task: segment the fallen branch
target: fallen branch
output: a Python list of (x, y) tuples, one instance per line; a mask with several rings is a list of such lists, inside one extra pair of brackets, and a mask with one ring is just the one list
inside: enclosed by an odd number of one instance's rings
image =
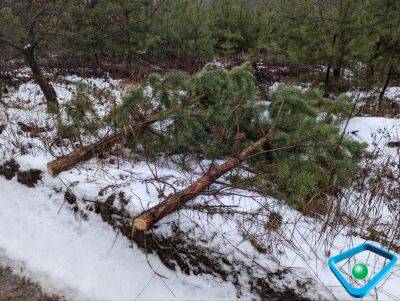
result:
[[(90, 145), (80, 148), (67, 155), (61, 157), (48, 163), (47, 166), (48, 171), (51, 175), (55, 176), (61, 172), (68, 170), (80, 162), (90, 159), (96, 155), (110, 149), (115, 144), (126, 136), (127, 132), (131, 132), (143, 129), (160, 120), (162, 113), (153, 113), (144, 117), (142, 120), (133, 122), (130, 126), (125, 129), (113, 134), (111, 134)], [(172, 114), (180, 109), (189, 107), (205, 96), (204, 94), (192, 98), (192, 101), (184, 105), (179, 105), (174, 108), (161, 112), (167, 115)]]
[[(49, 173), (54, 176), (64, 171), (68, 170), (77, 164), (81, 162), (92, 158), (96, 155), (108, 150), (115, 144), (120, 141), (126, 136), (127, 130), (121, 130), (116, 133), (108, 135), (96, 142), (87, 146), (80, 148), (67, 155), (61, 157), (48, 163), (47, 168)], [(142, 129), (154, 123), (160, 119), (160, 113), (148, 114), (142, 121), (135, 122), (128, 128), (133, 131)]]
[(133, 226), (136, 230), (145, 231), (151, 228), (153, 225), (166, 216), (182, 207), (183, 205), (197, 196), (212, 184), (217, 179), (229, 171), (237, 167), (257, 150), (261, 146), (267, 141), (269, 136), (265, 135), (256, 142), (245, 149), (236, 157), (232, 157), (223, 164), (212, 167), (209, 172), (208, 172), (195, 182), (183, 190), (170, 195), (161, 203), (147, 210), (135, 219)]
[(400, 147), (400, 141), (390, 141), (392, 142), (388, 142), (387, 145), (389, 147), (393, 148)]

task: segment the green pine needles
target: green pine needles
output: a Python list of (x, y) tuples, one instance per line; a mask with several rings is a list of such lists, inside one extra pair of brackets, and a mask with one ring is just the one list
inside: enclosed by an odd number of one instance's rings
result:
[[(267, 127), (266, 120), (261, 113), (265, 110), (265, 105), (257, 101), (257, 90), (253, 73), (249, 63), (229, 70), (218, 68), (210, 64), (205, 66), (200, 72), (192, 76), (181, 72), (175, 72), (162, 77), (158, 75), (152, 76), (146, 84), (131, 92), (125, 97), (123, 106), (119, 108), (119, 125), (123, 127), (138, 119), (145, 114), (161, 111), (162, 119), (152, 132), (147, 131), (138, 134), (152, 137), (148, 140), (150, 144), (144, 147), (150, 155), (171, 155), (178, 154), (183, 156), (194, 155), (200, 158), (216, 159), (233, 154), (233, 146), (238, 139), (238, 135), (246, 137), (246, 144), (254, 142)], [(135, 139), (135, 144), (144, 141)], [(156, 144), (155, 153), (151, 151)]]
[(364, 152), (366, 146), (342, 136), (340, 126), (350, 113), (351, 104), (344, 94), (334, 101), (324, 98), (319, 90), (304, 91), (293, 87), (280, 86), (271, 96), (271, 102), (268, 108), (266, 102), (258, 101), (258, 92), (251, 66), (245, 64), (230, 70), (222, 69), (208, 64), (199, 73), (192, 75), (180, 72), (171, 73), (164, 76), (154, 75), (143, 85), (129, 93), (116, 114), (119, 127), (125, 127), (149, 113), (160, 112), (162, 117), (160, 121), (147, 130), (134, 133), (131, 142), (136, 154), (140, 152), (149, 159), (168, 158), (180, 158), (183, 166), (190, 169), (192, 159), (202, 159), (215, 160), (235, 156), (247, 146), (255, 142), (273, 128), (273, 138), (244, 164), (254, 171), (254, 176), (246, 177), (239, 172), (229, 178), (238, 187), (251, 187), (284, 200), (299, 208), (311, 198), (323, 193), (332, 193), (348, 184)]
[(272, 94), (270, 109), (270, 122), (276, 125), (276, 134), (271, 142), (272, 154), (272, 160), (276, 166), (276, 170), (265, 176), (278, 185), (275, 192), (279, 198), (284, 199), (293, 205), (300, 206), (309, 199), (323, 193), (333, 193), (336, 189), (348, 185), (352, 174), (356, 169), (365, 149), (365, 145), (341, 136), (340, 126), (349, 115), (351, 110), (351, 104), (345, 95), (341, 95), (334, 101), (324, 98), (321, 91), (315, 90), (303, 91), (297, 88), (281, 86)]

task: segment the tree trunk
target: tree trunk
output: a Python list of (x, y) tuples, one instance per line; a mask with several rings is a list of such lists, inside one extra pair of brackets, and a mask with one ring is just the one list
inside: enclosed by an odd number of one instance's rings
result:
[(324, 96), (326, 97), (328, 96), (329, 88), (329, 84), (330, 78), (331, 66), (332, 66), (330, 63), (327, 67), (326, 74), (325, 73), (324, 88)]
[[(94, 143), (76, 150), (69, 154), (52, 161), (47, 164), (47, 169), (51, 175), (55, 176), (61, 172), (68, 170), (77, 164), (81, 162), (92, 158), (96, 155), (108, 150), (115, 144), (123, 139), (126, 135), (126, 131), (122, 130), (118, 132), (107, 136)], [(160, 114), (156, 113), (157, 114), (151, 114), (145, 117), (143, 121), (137, 122), (131, 125), (131, 128), (138, 130), (150, 125), (160, 119)]]
[(400, 147), (400, 141), (391, 141), (387, 143), (387, 146), (392, 148), (396, 148)]
[(337, 79), (340, 78), (341, 70), (341, 64), (338, 64), (338, 65), (334, 67), (333, 72), (333, 78)]
[[(340, 77), (343, 66), (344, 56), (344, 51), (342, 50), (339, 51), (341, 52), (339, 57), (335, 64), (334, 69), (333, 67), (333, 72), (332, 74), (334, 79), (339, 79)], [(341, 44), (340, 42), (339, 44)]]
[(59, 109), (59, 104), (58, 104), (56, 92), (47, 79), (44, 75), (39, 65), (36, 60), (35, 56), (34, 51), (31, 47), (27, 47), (24, 52), (25, 61), (29, 66), (32, 72), (34, 79), (41, 89), (47, 102), (48, 110), (51, 112), (57, 113)]
[[(332, 62), (329, 62), (325, 76), (325, 80), (324, 84), (325, 88), (325, 93), (327, 96), (330, 89), (330, 75), (332, 66)], [(337, 34), (334, 34), (332, 38), (332, 45), (334, 46), (336, 44)]]
[[(107, 136), (94, 143), (76, 150), (69, 154), (52, 161), (47, 164), (47, 168), (50, 174), (54, 176), (73, 167), (75, 165), (83, 161), (87, 160), (104, 151), (111, 148), (115, 143), (125, 137), (127, 131), (123, 130)], [(131, 131), (143, 129), (160, 120), (161, 116), (161, 113), (153, 113), (146, 116), (141, 120), (135, 121), (126, 128)], [(190, 107), (194, 103), (205, 96), (202, 94), (192, 99), (192, 101), (185, 105), (179, 105), (171, 109), (163, 111), (162, 114), (172, 114), (183, 107), (184, 108)]]
[(144, 212), (134, 220), (134, 229), (141, 231), (145, 231), (151, 228), (153, 225), (166, 216), (182, 207), (185, 203), (193, 199), (207, 188), (216, 180), (224, 174), (237, 167), (257, 150), (257, 148), (263, 145), (267, 140), (267, 136), (264, 136), (256, 142), (248, 147), (239, 154), (239, 156), (231, 158), (223, 164), (212, 167), (209, 172), (205, 174), (195, 182), (186, 188), (174, 194), (169, 195), (164, 201)]
[(97, 142), (87, 146), (79, 149), (67, 155), (61, 157), (55, 160), (48, 163), (47, 168), (50, 174), (54, 176), (64, 171), (68, 170), (80, 162), (93, 158), (95, 154), (99, 154), (106, 150), (109, 150), (117, 141), (121, 140), (124, 136), (122, 130), (120, 132), (113, 134), (107, 136)]
[(388, 86), (390, 81), (393, 67), (393, 65), (391, 65), (388, 71), (386, 80), (382, 89), (379, 96), (378, 103), (379, 108), (381, 108), (383, 99)]

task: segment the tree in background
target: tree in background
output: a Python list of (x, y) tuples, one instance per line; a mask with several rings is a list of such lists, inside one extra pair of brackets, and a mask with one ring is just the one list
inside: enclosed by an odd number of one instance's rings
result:
[(358, 21), (361, 29), (361, 34), (353, 41), (352, 48), (355, 59), (364, 64), (369, 74), (372, 78), (377, 80), (381, 87), (378, 99), (378, 105), (380, 109), (387, 88), (394, 74), (399, 71), (400, 61), (400, 16), (398, 12), (400, 11), (400, 2), (396, 1), (378, 0), (369, 0), (365, 2), (365, 9), (360, 13)]
[(151, 46), (152, 36), (148, 29), (148, 22), (159, 7), (160, 3), (147, 0), (134, 1), (122, 0), (109, 1), (99, 0), (85, 3), (81, 1), (70, 1), (69, 12), (63, 20), (65, 28), (66, 45), (72, 45), (69, 50), (76, 55), (87, 55), (87, 46), (91, 50), (91, 54), (99, 64), (101, 57), (119, 57), (131, 61), (132, 57), (139, 51), (147, 50)]
[(168, 4), (163, 6), (159, 14), (152, 22), (153, 34), (158, 37), (158, 42), (156, 43), (158, 48), (155, 52), (159, 55), (165, 57), (171, 56), (175, 57), (201, 61), (211, 59), (214, 53), (214, 40), (211, 34), (211, 22), (209, 10), (204, 1), (200, 0), (170, 0)]
[(326, 67), (324, 83), (326, 92), (329, 91), (330, 80), (331, 74), (336, 80), (340, 77), (342, 69), (349, 65), (348, 59), (349, 51), (349, 45), (357, 31), (354, 22), (358, 9), (359, 1), (351, 0), (343, 0), (330, 2), (321, 0), (316, 1), (310, 0), (295, 1), (279, 0), (273, 5), (272, 20), (271, 22), (273, 29), (270, 33), (260, 39), (265, 41), (265, 47), (269, 49), (272, 57), (294, 63), (318, 65), (322, 65)]
[(256, 6), (244, 0), (212, 0), (210, 6), (210, 12), (213, 22), (213, 35), (216, 40), (216, 49), (223, 54), (230, 54), (249, 50), (257, 42), (257, 35), (256, 24), (258, 24), (255, 11), (256, 10)]
[(35, 80), (40, 87), (43, 93), (50, 111), (54, 112), (58, 111), (58, 104), (56, 92), (43, 73), (37, 59), (37, 53), (44, 50), (48, 36), (57, 28), (57, 24), (62, 13), (66, 1), (41, 1), (26, 0), (22, 1), (4, 1), (0, 2), (0, 40), (4, 43), (13, 48), (16, 56), (22, 55), (25, 61), (30, 68)]

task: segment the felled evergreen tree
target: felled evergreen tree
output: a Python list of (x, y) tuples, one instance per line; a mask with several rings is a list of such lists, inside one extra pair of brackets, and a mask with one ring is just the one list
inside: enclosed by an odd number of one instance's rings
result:
[(319, 90), (303, 91), (296, 88), (282, 86), (272, 94), (267, 118), (265, 104), (257, 100), (257, 91), (252, 70), (248, 63), (228, 71), (208, 64), (202, 71), (192, 76), (181, 72), (169, 74), (163, 77), (155, 75), (144, 85), (133, 91), (125, 97), (124, 105), (118, 109), (119, 124), (123, 127), (151, 112), (161, 112), (162, 118), (159, 124), (151, 129), (134, 133), (132, 146), (136, 152), (145, 150), (145, 154), (151, 159), (177, 157), (188, 163), (191, 158), (202, 159), (222, 159), (236, 156), (239, 151), (250, 145), (268, 133), (272, 133), (271, 138), (259, 151), (251, 156), (247, 163), (257, 176), (244, 178), (241, 173), (230, 178), (235, 185), (252, 187), (278, 197), (299, 208), (310, 198), (320, 193), (332, 193), (341, 187), (349, 184), (350, 175), (355, 169), (363, 153), (364, 145), (346, 138), (341, 139), (340, 125), (348, 115), (351, 105), (346, 96), (340, 96), (334, 101), (324, 98)]
[(264, 105), (257, 101), (257, 92), (254, 75), (249, 64), (245, 64), (229, 71), (210, 65), (206, 65), (203, 70), (193, 76), (180, 72), (171, 73), (164, 77), (155, 75), (150, 78), (146, 86), (134, 90), (125, 97), (124, 106), (119, 109), (119, 124), (123, 126), (131, 123), (133, 118), (156, 111), (163, 110), (161, 123), (169, 124), (161, 127), (161, 131), (157, 136), (147, 132), (142, 135), (152, 135), (151, 142), (145, 149), (162, 150), (169, 154), (191, 154), (206, 158), (213, 159), (232, 154), (232, 146), (237, 141), (239, 136), (245, 136), (248, 144), (257, 139), (259, 133), (266, 129), (265, 119), (261, 114), (265, 109)]
[(296, 88), (281, 86), (271, 95), (270, 122), (276, 126), (276, 133), (271, 143), (272, 149), (276, 149), (272, 154), (273, 161), (277, 167), (271, 175), (266, 175), (269, 179), (278, 184), (276, 194), (281, 198), (297, 206), (301, 206), (305, 201), (317, 194), (332, 193), (340, 187), (348, 185), (352, 174), (362, 156), (365, 145), (341, 136), (340, 124), (348, 117), (351, 109), (350, 103), (345, 95), (341, 95), (334, 101), (324, 98), (319, 90), (302, 91)]

